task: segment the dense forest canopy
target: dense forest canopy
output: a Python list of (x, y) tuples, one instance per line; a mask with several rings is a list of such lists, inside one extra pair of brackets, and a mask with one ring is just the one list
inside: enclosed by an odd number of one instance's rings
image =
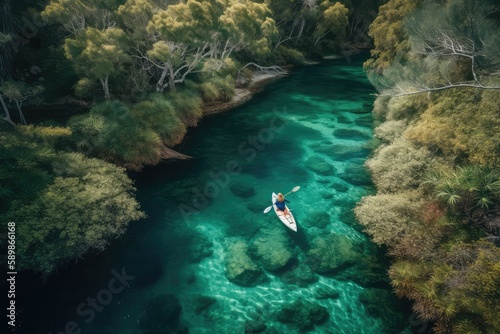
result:
[(389, 274), (396, 293), (413, 301), (413, 308), (420, 319), (434, 323), (433, 330), (438, 333), (496, 333), (500, 331), (499, 313), (500, 285), (500, 138), (500, 63), (498, 59), (500, 43), (500, 7), (497, 1), (417, 1), (391, 0), (380, 8), (380, 14), (369, 29), (375, 45), (371, 59), (364, 64), (370, 78), (380, 92), (373, 111), (384, 121), (374, 132), (382, 144), (367, 163), (378, 190), (376, 195), (363, 198), (355, 210), (358, 219), (377, 244), (386, 246), (393, 261)]

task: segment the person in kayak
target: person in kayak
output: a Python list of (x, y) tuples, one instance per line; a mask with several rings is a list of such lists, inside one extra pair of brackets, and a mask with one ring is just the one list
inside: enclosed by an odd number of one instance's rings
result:
[(275, 204), (278, 209), (279, 210), (283, 212), (285, 216), (289, 214), (289, 210), (287, 208), (285, 203), (291, 203), (287, 200), (286, 200), (282, 193), (278, 193), (276, 202), (275, 203)]

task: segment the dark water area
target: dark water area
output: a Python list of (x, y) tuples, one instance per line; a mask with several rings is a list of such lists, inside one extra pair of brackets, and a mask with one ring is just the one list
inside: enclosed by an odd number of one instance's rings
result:
[[(372, 139), (373, 123), (371, 112), (374, 91), (363, 72), (361, 58), (348, 63), (344, 60), (330, 61), (318, 65), (298, 68), (289, 76), (271, 84), (248, 103), (230, 112), (204, 118), (197, 128), (191, 129), (178, 151), (193, 156), (193, 160), (165, 163), (133, 174), (139, 202), (149, 218), (131, 224), (127, 232), (112, 242), (106, 251), (72, 264), (46, 281), (28, 275), (18, 276), (19, 333), (90, 333), (94, 334), (185, 333), (304, 333), (398, 333), (409, 330), (410, 316), (408, 305), (397, 300), (392, 294), (386, 275), (387, 266), (379, 250), (368, 240), (354, 220), (352, 210), (361, 197), (373, 193), (374, 189), (364, 165), (374, 146)], [(298, 224), (298, 233), (288, 230), (272, 211), (264, 215), (263, 210), (270, 205), (272, 192), (288, 192), (299, 184), (301, 190), (286, 196)], [(238, 285), (227, 279), (226, 272), (236, 278)], [(318, 318), (318, 309), (328, 313)]]

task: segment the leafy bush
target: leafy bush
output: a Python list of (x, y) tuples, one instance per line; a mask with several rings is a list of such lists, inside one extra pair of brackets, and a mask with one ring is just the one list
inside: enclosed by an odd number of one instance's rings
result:
[(426, 148), (416, 148), (409, 142), (403, 139), (398, 139), (393, 144), (380, 147), (376, 152), (373, 158), (366, 163), (372, 174), (373, 179), (380, 193), (395, 193), (401, 191), (418, 188), (424, 176), (430, 168), (434, 168), (437, 164), (437, 161)]
[(481, 165), (499, 166), (500, 139), (498, 133), (500, 126), (500, 106), (497, 102), (500, 98), (500, 91), (489, 91), (479, 92), (475, 90), (463, 89), (455, 89), (437, 95), (429, 106), (421, 116), (420, 120), (408, 130), (408, 139), (427, 146), (447, 156), (453, 156), (458, 158), (458, 162), (468, 162)]
[(74, 88), (75, 94), (76, 97), (81, 98), (90, 98), (93, 96), (95, 89), (95, 82), (88, 78), (82, 78), (76, 83)]
[(384, 142), (389, 144), (401, 137), (406, 128), (407, 124), (406, 120), (400, 120), (396, 121), (387, 121), (383, 123), (375, 129), (375, 136), (380, 139)]
[(427, 102), (425, 96), (419, 95), (413, 95), (407, 96), (395, 97), (391, 98), (387, 106), (388, 109), (386, 119), (389, 120), (401, 120), (405, 119), (412, 120), (426, 108)]
[(203, 109), (202, 108), (202, 99), (197, 92), (187, 89), (182, 90), (178, 89), (168, 93), (167, 98), (172, 104), (178, 116), (186, 126), (196, 126), (197, 123), (202, 116)]
[(381, 194), (374, 196), (369, 196), (365, 197), (360, 201), (355, 209), (355, 213), (358, 220), (365, 228), (365, 230), (372, 238), (374, 242), (380, 245), (390, 245), (394, 244), (402, 237), (406, 234), (411, 232), (419, 222), (418, 218), (424, 203), (423, 197), (417, 192), (413, 191), (411, 192), (403, 192), (396, 194)]
[(80, 151), (85, 152), (112, 162), (120, 163), (128, 168), (136, 170), (141, 168), (144, 164), (152, 165), (156, 164), (162, 159), (162, 141), (159, 135), (152, 129), (141, 124), (132, 114), (126, 105), (117, 101), (107, 101), (96, 105), (87, 115), (76, 116), (70, 119), (69, 124), (73, 131), (76, 144)]
[(167, 146), (171, 147), (181, 142), (187, 130), (185, 125), (180, 119), (173, 106), (162, 94), (152, 94), (148, 100), (144, 100), (134, 105), (131, 109), (132, 116), (139, 125), (145, 129), (150, 129), (159, 135), (163, 143)]

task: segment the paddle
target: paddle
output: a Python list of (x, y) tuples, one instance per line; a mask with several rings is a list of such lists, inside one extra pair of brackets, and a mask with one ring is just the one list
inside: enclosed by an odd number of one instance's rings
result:
[[(297, 186), (295, 187), (289, 192), (285, 195), (283, 196), (285, 196), (293, 192), (295, 192), (299, 190), (300, 188), (300, 186)], [(268, 207), (262, 212), (267, 213), (271, 210), (273, 206), (272, 205)]]

